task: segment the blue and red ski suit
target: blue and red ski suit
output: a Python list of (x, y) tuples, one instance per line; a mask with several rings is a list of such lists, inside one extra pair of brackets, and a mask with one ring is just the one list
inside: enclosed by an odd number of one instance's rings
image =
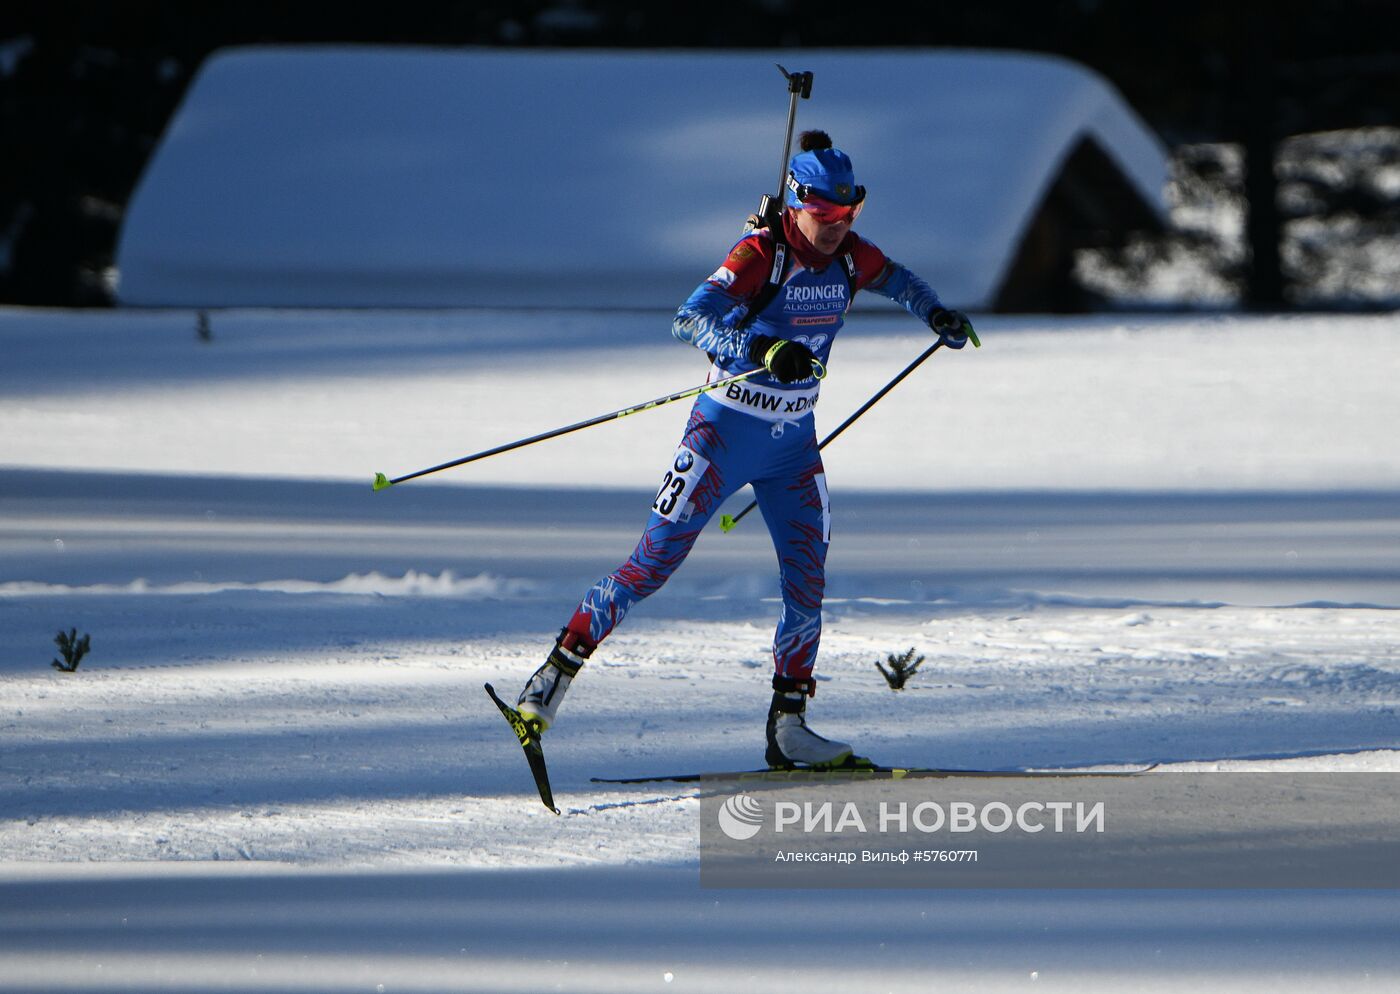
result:
[[(820, 639), (825, 560), (830, 536), (830, 504), (812, 415), (820, 387), (816, 378), (785, 384), (764, 372), (745, 381), (702, 394), (694, 403), (685, 433), (664, 475), (644, 533), (627, 561), (588, 590), (566, 628), (589, 651), (608, 635), (634, 604), (658, 590), (686, 558), (703, 528), (725, 500), (746, 484), (751, 484), (777, 553), (783, 607), (772, 648), (776, 675), (805, 681), (812, 672)], [(789, 211), (784, 217), (785, 250), (781, 271), (774, 271), (780, 252), (771, 231), (759, 230), (735, 243), (723, 265), (694, 291), (676, 314), (672, 334), (712, 356), (710, 381), (759, 368), (747, 355), (755, 335), (801, 341), (825, 366), (854, 292), (865, 288), (896, 301), (927, 326), (929, 313), (942, 305), (930, 286), (852, 231), (831, 257), (818, 252), (800, 233)], [(755, 315), (747, 312), (775, 274), (779, 292)]]

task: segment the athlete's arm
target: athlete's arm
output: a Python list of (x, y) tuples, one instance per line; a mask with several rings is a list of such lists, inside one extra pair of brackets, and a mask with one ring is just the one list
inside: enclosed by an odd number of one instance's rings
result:
[(931, 312), (943, 307), (937, 293), (921, 278), (901, 264), (890, 259), (872, 243), (859, 238), (853, 251), (858, 277), (855, 289), (866, 289), (895, 301), (927, 326)]
[(742, 359), (747, 358), (754, 336), (751, 332), (735, 326), (744, 315), (746, 305), (754, 299), (766, 282), (772, 262), (772, 244), (762, 233), (745, 237), (735, 246), (721, 267), (697, 287), (677, 312), (672, 328), (674, 337), (712, 355)]

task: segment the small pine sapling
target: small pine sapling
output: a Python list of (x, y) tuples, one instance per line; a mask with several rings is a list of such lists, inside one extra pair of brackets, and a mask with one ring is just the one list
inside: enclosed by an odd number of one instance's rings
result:
[(875, 665), (884, 677), (891, 689), (895, 691), (903, 689), (908, 679), (915, 673), (925, 657), (921, 655), (915, 660), (916, 649), (912, 646), (907, 652), (899, 656), (892, 653), (888, 656), (889, 671), (877, 661)]
[(54, 640), (64, 660), (53, 659), (51, 664), (54, 668), (64, 672), (75, 672), (82, 658), (90, 649), (90, 635), (85, 634), (79, 639), (75, 627), (68, 632), (59, 631)]

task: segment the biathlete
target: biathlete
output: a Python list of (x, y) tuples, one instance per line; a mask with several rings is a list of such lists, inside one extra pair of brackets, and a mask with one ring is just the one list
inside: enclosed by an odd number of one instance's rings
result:
[(929, 285), (850, 229), (864, 206), (865, 189), (855, 184), (851, 161), (823, 131), (802, 133), (799, 152), (790, 160), (781, 230), (762, 228), (738, 241), (720, 268), (693, 292), (676, 314), (672, 335), (711, 356), (710, 380), (761, 369), (750, 379), (702, 394), (694, 403), (684, 435), (664, 475), (646, 529), (627, 562), (589, 588), (544, 663), (533, 675), (518, 698), (517, 710), (541, 732), (553, 725), (563, 697), (585, 662), (637, 602), (657, 591), (685, 559), (703, 528), (728, 496), (750, 483), (778, 554), (782, 607), (773, 644), (773, 692), (766, 724), (766, 762), (776, 768), (843, 766), (856, 762), (851, 745), (818, 736), (806, 723), (806, 702), (816, 689), (812, 676), (821, 634), (824, 567), (830, 535), (830, 504), (812, 413), (834, 340), (856, 290), (869, 290), (898, 302), (955, 350), (964, 346), (973, 328), (964, 314), (945, 308)]

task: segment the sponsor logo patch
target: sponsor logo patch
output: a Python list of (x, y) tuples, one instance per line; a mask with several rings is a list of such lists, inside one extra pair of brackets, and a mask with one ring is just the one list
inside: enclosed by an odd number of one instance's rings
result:
[(722, 266), (713, 274), (709, 277), (708, 282), (716, 284), (724, 288), (729, 288), (734, 282), (736, 278), (736, 274), (726, 267)]
[(780, 393), (769, 392), (757, 387), (751, 388), (734, 382), (726, 387), (724, 395), (730, 400), (747, 407), (763, 412), (787, 414), (800, 414), (810, 410), (816, 405), (816, 396), (801, 395), (790, 397)]
[(785, 299), (789, 301), (805, 302), (817, 300), (845, 302), (848, 290), (844, 284), (832, 283), (813, 286), (805, 285), (786, 285), (785, 290)]

